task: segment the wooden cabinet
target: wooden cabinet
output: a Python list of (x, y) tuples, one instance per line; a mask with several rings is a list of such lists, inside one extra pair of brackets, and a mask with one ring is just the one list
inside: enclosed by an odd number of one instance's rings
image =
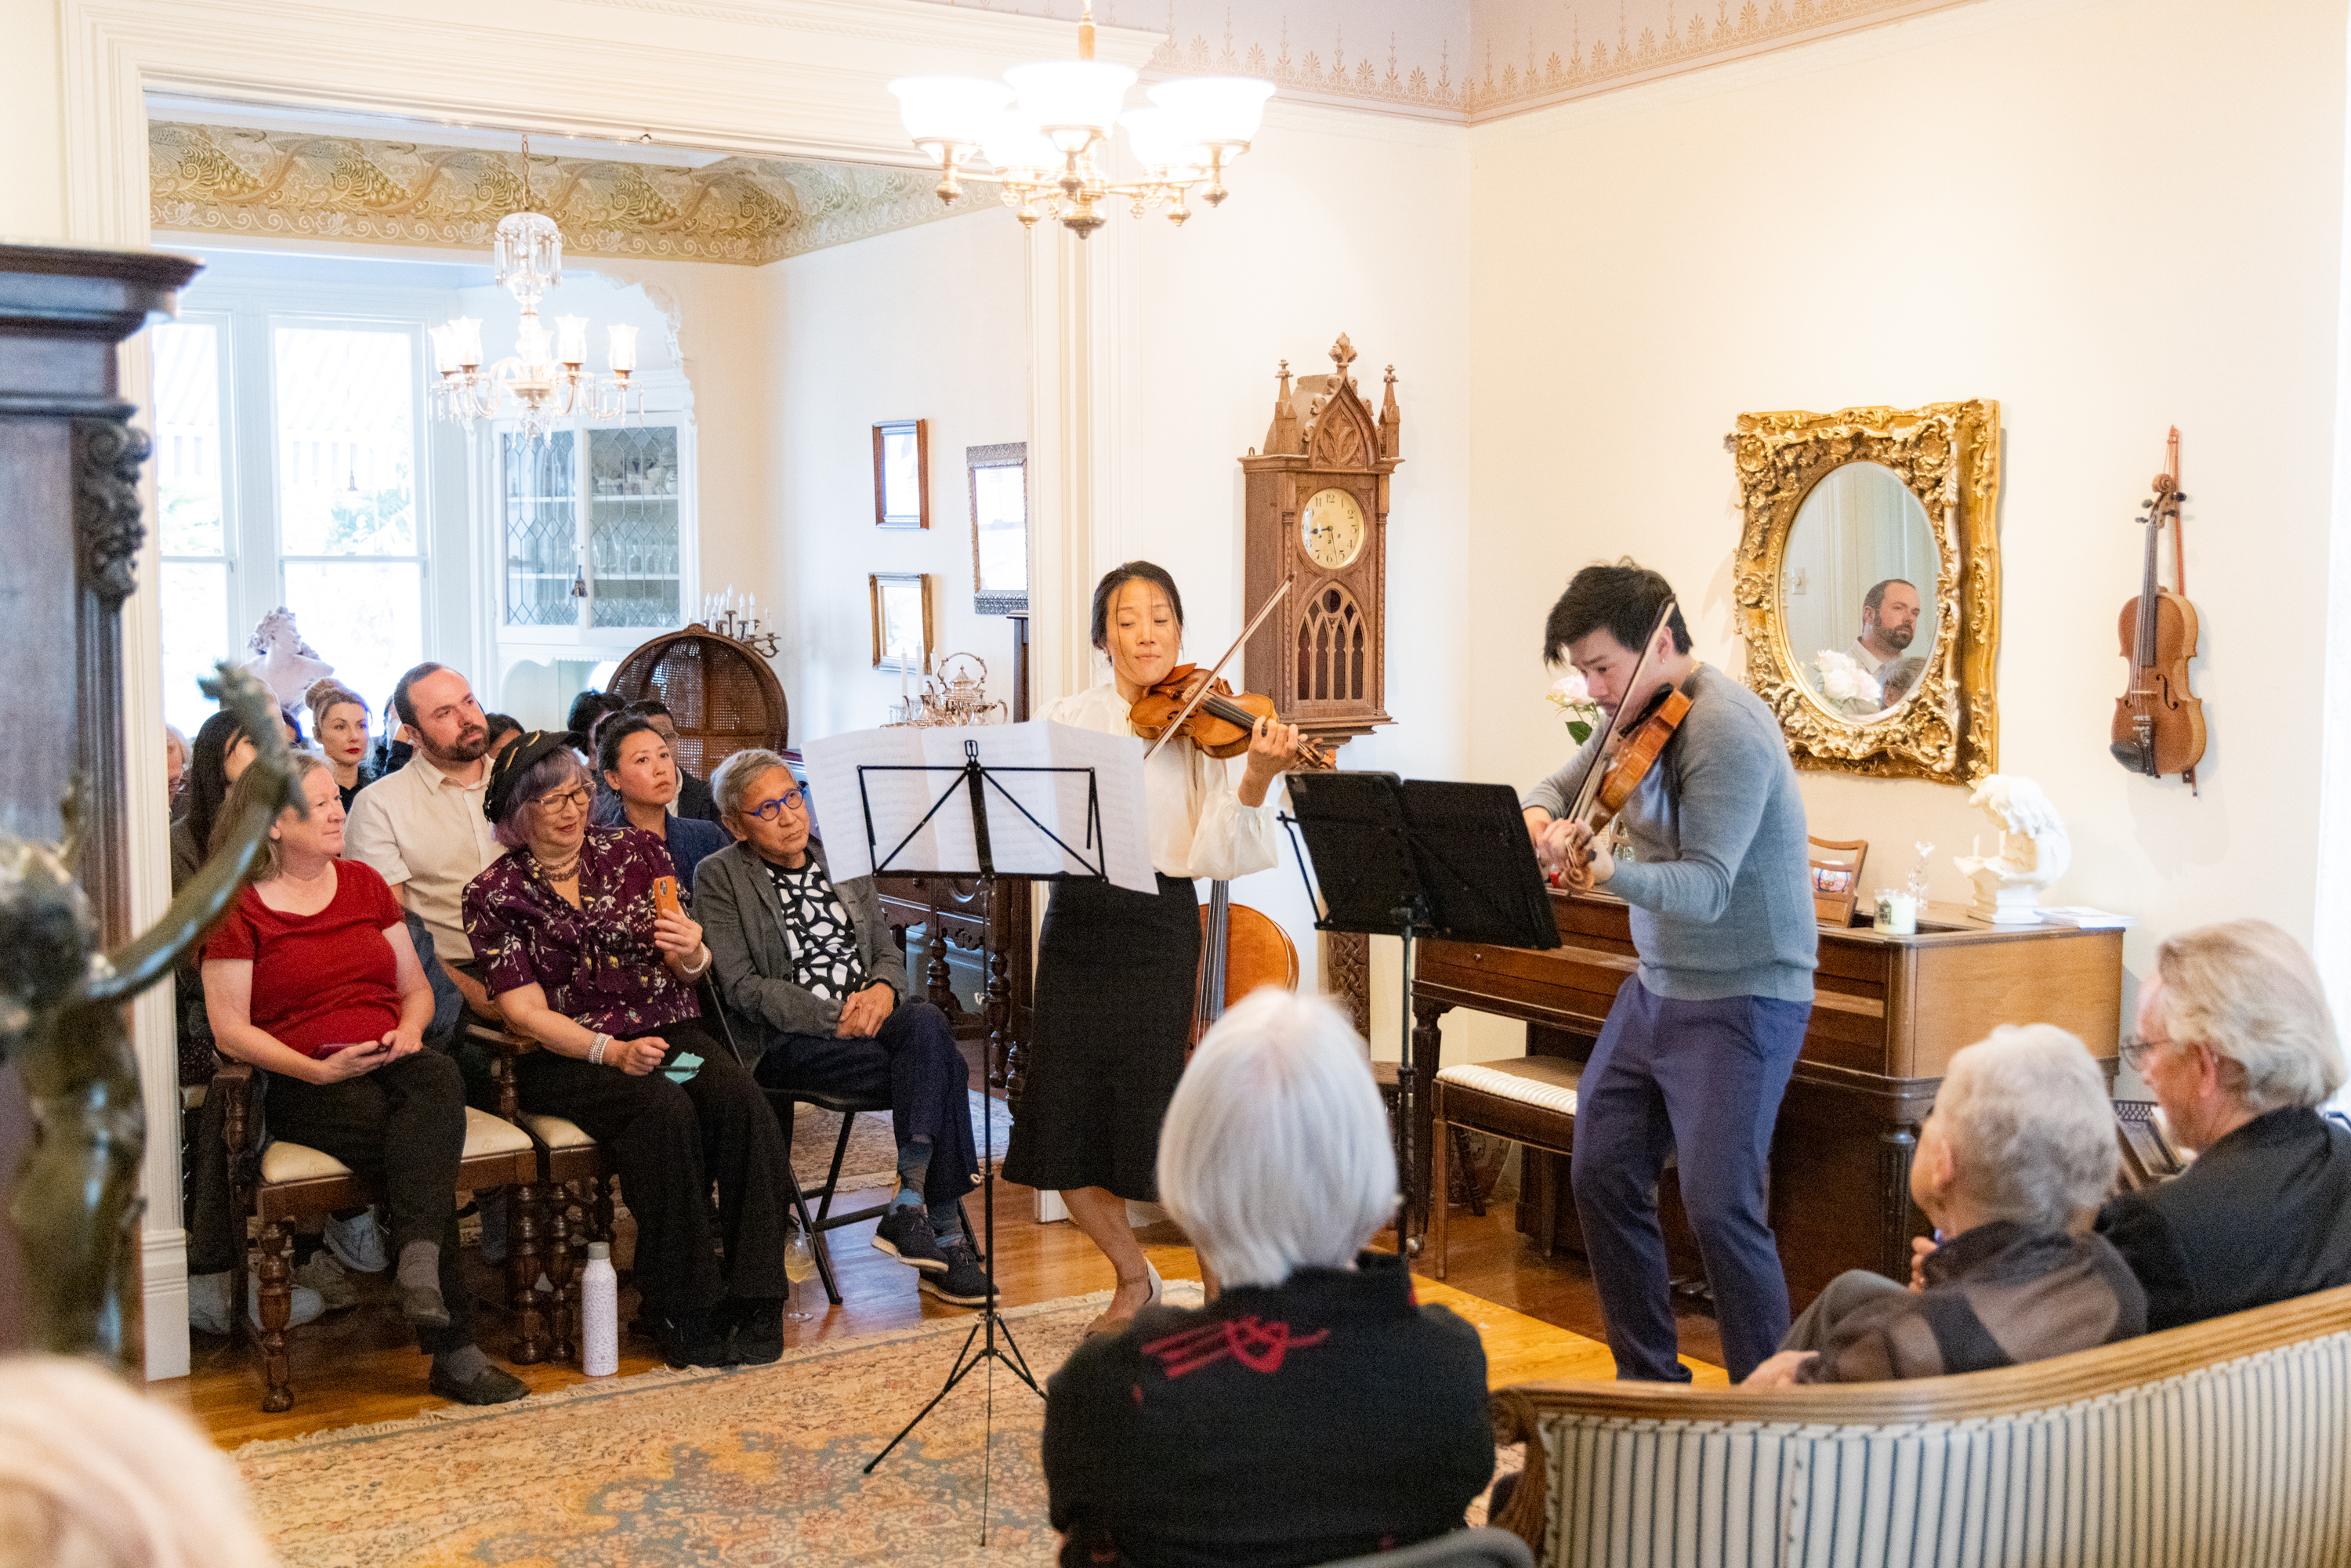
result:
[[(2122, 932), (2053, 927), (1997, 928), (1969, 922), (1960, 905), (1935, 904), (1916, 936), (1885, 936), (1869, 929), (1822, 929), (1814, 1009), (1777, 1125), (1771, 1159), (1771, 1214), (1792, 1291), (1802, 1301), (1844, 1269), (1865, 1268), (1907, 1278), (1910, 1238), (1928, 1229), (1907, 1193), (1917, 1133), (1951, 1056), (2001, 1023), (2052, 1022), (2083, 1038), (2112, 1073), (2121, 1019)], [(1562, 946), (1549, 953), (1432, 940), (1418, 944), (1414, 990), (1415, 1051), (1424, 1124), (1437, 1060), (1439, 1018), (1462, 1006), (1527, 1021), (1533, 1054), (1586, 1055), (1620, 987), (1636, 968), (1625, 904), (1605, 896), (1552, 894)], [(1573, 1214), (1562, 1191), (1555, 1205), (1520, 1204), (1527, 1219), (1539, 1208), (1557, 1208), (1563, 1241)], [(1533, 1186), (1563, 1178), (1563, 1172), (1536, 1172)], [(1414, 1184), (1427, 1192), (1425, 1151)], [(1416, 1148), (1429, 1148), (1426, 1124), (1416, 1130)]]

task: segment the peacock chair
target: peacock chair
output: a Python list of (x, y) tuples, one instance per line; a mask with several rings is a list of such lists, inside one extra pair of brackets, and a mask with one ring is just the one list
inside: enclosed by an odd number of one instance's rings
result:
[(755, 747), (783, 752), (789, 742), (788, 707), (782, 686), (766, 660), (748, 646), (698, 624), (655, 637), (638, 646), (621, 661), (608, 689), (631, 701), (655, 696), (667, 706), (677, 732), (676, 761), (687, 771), (705, 779), (732, 753)]

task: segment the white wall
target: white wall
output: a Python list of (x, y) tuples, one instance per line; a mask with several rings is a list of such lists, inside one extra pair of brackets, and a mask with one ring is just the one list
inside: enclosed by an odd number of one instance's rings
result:
[[(2038, 779), (2070, 822), (2075, 855), (2055, 898), (2137, 913), (2126, 961), (2137, 972), (2162, 934), (2218, 918), (2261, 915), (2311, 937), (2335, 393), (2344, 150), (2345, 9), (2339, 0), (2281, 0), (2252, 13), (2177, 0), (1993, 0), (1471, 131), (1477, 158), (1470, 295), (1477, 366), (1470, 572), (1480, 603), (1468, 643), (1471, 776), (1531, 780), (1563, 757), (1533, 651), (1543, 612), (1574, 568), (1628, 551), (1667, 572), (1695, 607), (1701, 656), (1737, 671), (1730, 589), (1732, 475), (1720, 443), (1738, 412), (1990, 397), (2004, 406), (2000, 767)], [(2125, 774), (2105, 750), (2123, 673), (2115, 621), (2138, 582), (2141, 531), (2131, 525), (2172, 423), (2183, 430), (2189, 590), (2203, 613), (2204, 655), (2193, 671), (2211, 733), (2201, 794)], [(1963, 894), (1949, 856), (1985, 826), (1956, 788), (1806, 773), (1802, 787), (1816, 832), (1872, 841), (1872, 881), (1900, 872), (1917, 838), (1933, 840), (1936, 895)], [(2148, 97), (2147, 83), (2179, 78), (2192, 39), (2192, 90)]]
[[(1012, 697), (1010, 622), (973, 612), (974, 565), (965, 448), (1028, 440), (1026, 236), (1009, 210), (998, 208), (791, 257), (758, 270), (774, 336), (755, 440), (768, 455), (766, 482), (776, 503), (771, 564), (758, 591), (784, 609), (778, 666), (792, 712), (792, 744), (883, 723), (901, 691), (901, 675), (872, 668), (869, 572), (930, 573), (935, 654), (972, 652), (987, 663), (992, 696)], [(909, 417), (927, 421), (930, 528), (880, 530), (873, 522), (872, 424)]]

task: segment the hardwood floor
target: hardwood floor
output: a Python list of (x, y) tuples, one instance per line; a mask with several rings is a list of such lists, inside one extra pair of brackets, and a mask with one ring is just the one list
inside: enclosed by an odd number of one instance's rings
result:
[[(426, 1364), (392, 1305), (387, 1278), (360, 1276), (361, 1307), (329, 1315), (290, 1334), (295, 1408), (278, 1416), (260, 1411), (261, 1385), (249, 1343), (197, 1333), (191, 1376), (150, 1384), (151, 1394), (191, 1413), (221, 1447), (412, 1417), (444, 1403), (425, 1389)], [(1545, 1378), (1605, 1378), (1613, 1375), (1589, 1271), (1570, 1254), (1548, 1260), (1512, 1228), (1512, 1205), (1498, 1202), (1482, 1219), (1459, 1210), (1454, 1218), (1447, 1282), (1438, 1283), (1419, 1267), (1421, 1299), (1447, 1304), (1479, 1326), (1495, 1385)], [(962, 1319), (970, 1314), (920, 1293), (913, 1270), (871, 1248), (869, 1223), (829, 1234), (845, 1305), (830, 1311), (816, 1281), (808, 1289), (816, 1318), (786, 1323), (788, 1343), (809, 1344), (904, 1327), (925, 1319)], [(1070, 1224), (1038, 1225), (1029, 1189), (998, 1184), (997, 1280), (1008, 1308), (1111, 1288), (1112, 1266)], [(496, 1360), (511, 1338), (497, 1273), (469, 1251), (481, 1343)], [(1711, 1318), (1686, 1312), (1681, 1318), (1683, 1350), (1702, 1380), (1719, 1381), (1720, 1345)], [(1143, 1233), (1153, 1263), (1168, 1278), (1198, 1278), (1195, 1257), (1173, 1226)], [(508, 1368), (540, 1392), (584, 1381), (570, 1364)], [(626, 1376), (660, 1365), (651, 1342), (624, 1334), (619, 1372)], [(632, 1314), (633, 1292), (623, 1289), (622, 1320)]]

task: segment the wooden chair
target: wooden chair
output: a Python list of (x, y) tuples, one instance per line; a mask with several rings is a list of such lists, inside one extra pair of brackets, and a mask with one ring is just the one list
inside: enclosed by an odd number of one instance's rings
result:
[[(1431, 1169), (1447, 1173), (1454, 1127), (1474, 1130), (1544, 1152), (1564, 1155), (1572, 1154), (1577, 1089), (1583, 1063), (1557, 1056), (1531, 1057), (1450, 1066), (1437, 1073), (1432, 1107)], [(1449, 1196), (1441, 1176), (1430, 1197), (1429, 1243), (1437, 1279), (1447, 1277)], [(1547, 1239), (1554, 1233), (1553, 1214), (1543, 1214), (1539, 1233)], [(1556, 1202), (1556, 1188), (1547, 1183), (1542, 1189), (1545, 1207)]]
[(697, 624), (653, 638), (629, 653), (618, 665), (607, 689), (632, 701), (655, 695), (669, 707), (677, 732), (676, 760), (678, 767), (706, 779), (720, 762), (737, 751), (758, 747), (782, 752), (789, 743), (789, 713), (783, 688), (768, 662), (749, 647)]
[[(260, 1326), (255, 1345), (266, 1383), (262, 1409), (281, 1413), (293, 1406), (287, 1342), (292, 1300), (290, 1246), (291, 1231), (303, 1221), (323, 1221), (335, 1211), (384, 1201), (384, 1189), (322, 1151), (280, 1139), (257, 1147), (258, 1123), (254, 1105), (255, 1069), (231, 1061), (214, 1077), (208, 1092), (225, 1096), (225, 1135), (231, 1175), (235, 1233), (242, 1239), (258, 1222), (257, 1266)], [(498, 1075), (500, 1115), (468, 1107), (458, 1190), (480, 1190), (531, 1182), (534, 1172), (531, 1139), (514, 1121), (514, 1095), (510, 1068)], [(517, 1338), (509, 1358), (519, 1364), (544, 1359), (543, 1330), (533, 1289), (541, 1261), (535, 1236), (528, 1230), (510, 1239), (507, 1260), (509, 1301), (517, 1314)], [(238, 1246), (230, 1285), (233, 1333), (247, 1333), (244, 1248)]]
[(1860, 894), (1861, 877), (1868, 849), (1867, 841), (1837, 841), (1811, 837), (1811, 877), (1818, 921), (1839, 929), (1848, 927)]

